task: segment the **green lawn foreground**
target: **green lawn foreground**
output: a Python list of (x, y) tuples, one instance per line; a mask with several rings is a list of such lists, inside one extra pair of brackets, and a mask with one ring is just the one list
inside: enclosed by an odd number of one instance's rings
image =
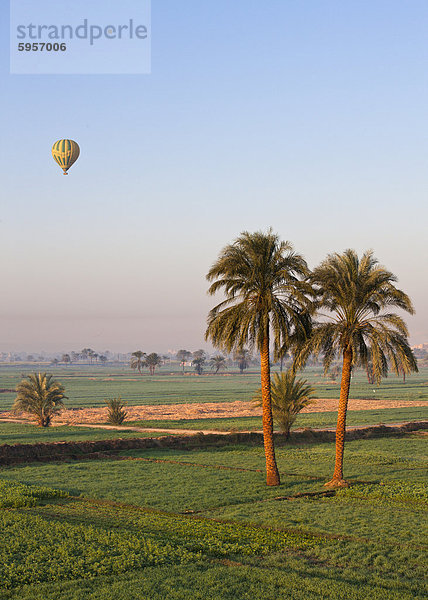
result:
[(283, 483), (278, 489), (265, 487), (263, 448), (243, 445), (192, 450), (153, 449), (121, 452), (122, 460), (89, 461), (25, 465), (3, 468), (0, 472), (1, 531), (0, 548), (1, 600), (84, 600), (202, 599), (224, 600), (242, 598), (311, 600), (317, 598), (353, 600), (374, 599), (408, 600), (425, 598), (427, 519), (428, 501), (426, 435), (421, 432), (398, 438), (359, 440), (346, 443), (345, 476), (356, 484), (332, 497), (308, 495), (322, 491), (333, 465), (334, 445), (326, 443), (292, 445), (278, 449), (278, 462)]

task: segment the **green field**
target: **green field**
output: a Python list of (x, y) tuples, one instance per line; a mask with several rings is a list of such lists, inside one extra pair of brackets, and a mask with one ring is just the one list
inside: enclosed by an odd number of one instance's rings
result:
[(67, 442), (86, 441), (103, 440), (119, 438), (154, 437), (164, 435), (160, 433), (150, 433), (122, 430), (107, 430), (82, 427), (64, 426), (41, 428), (31, 424), (9, 423), (0, 421), (0, 444), (23, 444), (46, 443), (58, 442), (63, 441)]
[(264, 486), (264, 448), (241, 445), (210, 449), (184, 450), (156, 449), (121, 452), (125, 460), (83, 461), (16, 466), (0, 469), (0, 517), (2, 532), (0, 540), (0, 598), (6, 600), (149, 600), (182, 600), (277, 599), (310, 600), (317, 598), (353, 600), (405, 600), (425, 598), (428, 486), (425, 472), (428, 466), (426, 435), (420, 432), (403, 437), (352, 441), (346, 444), (345, 476), (356, 485), (333, 496), (323, 496), (323, 484), (331, 473), (334, 460), (334, 444), (291, 444), (276, 451), (283, 484), (275, 489)]
[[(183, 376), (164, 365), (153, 378), (147, 374), (140, 375), (127, 367), (94, 366), (42, 367), (24, 365), (15, 367), (0, 366), (0, 389), (13, 390), (24, 375), (40, 369), (51, 373), (65, 386), (68, 399), (66, 403), (68, 407), (84, 407), (103, 406), (105, 399), (120, 395), (131, 405), (168, 404), (202, 402), (229, 402), (239, 400), (250, 400), (260, 384), (258, 372), (254, 371), (242, 375), (235, 373), (215, 375), (211, 373), (198, 376), (191, 372)], [(369, 385), (363, 371), (356, 372), (351, 385), (350, 398), (361, 398), (397, 400), (428, 400), (428, 368), (423, 368), (420, 373), (407, 378), (406, 383), (395, 376), (388, 377), (378, 386)], [(320, 398), (339, 398), (339, 384), (323, 378), (321, 368), (307, 368), (304, 374), (316, 389), (316, 396)], [(12, 405), (15, 395), (13, 391), (0, 393), (0, 410), (8, 410)]]
[[(274, 489), (265, 486), (263, 447), (240, 445), (188, 450), (156, 449), (125, 451), (116, 459), (24, 464), (0, 469), (0, 600), (13, 600), (188, 600), (277, 599), (308, 600), (323, 598), (334, 600), (417, 600), (427, 597), (425, 588), (428, 491), (426, 434), (421, 432), (398, 438), (391, 437), (347, 442), (345, 454), (345, 475), (353, 484), (351, 488), (326, 497), (323, 484), (331, 475), (334, 459), (333, 443), (297, 444), (292, 442), (276, 450), (283, 485)], [(257, 373), (195, 376), (162, 370), (155, 377), (137, 375), (128, 369), (91, 366), (49, 369), (66, 387), (68, 407), (103, 406), (105, 398), (121, 395), (130, 405), (249, 400), (259, 384)], [(41, 429), (32, 425), (0, 422), (0, 441), (7, 444), (65, 441), (83, 441), (163, 435), (128, 431), (63, 426)], [(391, 376), (378, 387), (369, 386), (362, 372), (355, 375), (350, 397), (401, 400), (428, 400), (428, 369), (405, 381)], [(260, 417), (139, 421), (127, 424), (150, 428), (235, 431), (260, 430)], [(407, 407), (348, 412), (348, 425), (368, 425), (427, 419), (426, 407)], [(322, 378), (319, 368), (305, 371), (319, 398), (338, 397), (339, 385)], [(300, 414), (294, 427), (330, 427), (336, 424), (336, 412)], [(0, 367), (0, 389), (12, 389), (29, 369)], [(0, 393), (0, 410), (10, 409), (15, 393)]]

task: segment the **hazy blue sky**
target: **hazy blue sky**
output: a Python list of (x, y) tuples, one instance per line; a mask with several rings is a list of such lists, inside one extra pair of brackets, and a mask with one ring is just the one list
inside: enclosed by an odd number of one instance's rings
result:
[[(290, 242), (315, 266), (326, 254), (352, 247), (361, 252), (372, 247), (380, 261), (398, 276), (400, 285), (413, 299), (417, 315), (408, 319), (412, 343), (428, 341), (427, 300), (428, 41), (428, 3), (424, 0), (267, 0), (199, 1), (152, 0), (152, 73), (148, 75), (9, 75), (9, 3), (1, 0), (0, 59), (1, 204), (0, 211), (0, 351), (25, 349), (29, 351), (95, 349), (162, 351), (202, 347), (206, 315), (214, 300), (206, 296), (205, 274), (221, 248), (244, 230), (273, 229)], [(79, 142), (82, 156), (65, 178), (50, 155), (52, 142), (65, 136)]]

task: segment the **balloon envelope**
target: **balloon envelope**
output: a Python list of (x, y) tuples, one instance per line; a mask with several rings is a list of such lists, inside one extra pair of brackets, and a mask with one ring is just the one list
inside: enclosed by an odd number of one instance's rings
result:
[(80, 152), (79, 145), (75, 141), (68, 139), (61, 139), (54, 143), (52, 149), (52, 155), (54, 159), (59, 165), (63, 170), (66, 176), (68, 169), (72, 166), (79, 156)]

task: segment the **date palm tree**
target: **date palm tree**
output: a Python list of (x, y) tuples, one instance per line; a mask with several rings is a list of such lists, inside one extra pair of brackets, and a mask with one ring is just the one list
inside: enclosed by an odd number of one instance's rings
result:
[(234, 358), (237, 363), (241, 375), (243, 374), (244, 370), (248, 368), (249, 362), (251, 358), (251, 355), (248, 349), (244, 348), (237, 350), (234, 355)]
[(336, 253), (328, 256), (311, 274), (310, 279), (317, 297), (318, 309), (325, 309), (324, 320), (314, 326), (311, 338), (300, 348), (295, 357), (295, 368), (301, 368), (310, 354), (323, 355), (325, 373), (338, 354), (342, 359), (342, 372), (336, 435), (336, 457), (333, 477), (325, 486), (336, 487), (348, 485), (343, 476), (343, 462), (347, 407), (352, 369), (356, 366), (369, 367), (374, 380), (378, 382), (387, 375), (389, 366), (395, 373), (417, 371), (416, 361), (408, 342), (408, 330), (402, 318), (389, 310), (394, 306), (411, 314), (414, 312), (410, 298), (395, 286), (396, 277), (378, 263), (371, 251), (366, 251), (360, 259), (352, 248), (341, 254)]
[[(274, 374), (271, 386), (272, 408), (273, 418), (288, 441), (290, 434), (290, 430), (300, 411), (304, 408), (310, 405), (313, 401), (315, 389), (309, 385), (307, 380), (300, 378), (296, 379), (296, 373), (290, 368), (286, 373)], [(261, 388), (254, 395), (253, 401), (256, 406), (262, 406)]]
[(308, 302), (298, 279), (307, 274), (307, 266), (303, 257), (294, 252), (290, 243), (280, 241), (277, 235), (268, 229), (268, 232), (243, 233), (231, 244), (225, 247), (207, 274), (208, 281), (212, 282), (207, 293), (211, 295), (222, 290), (226, 299), (209, 311), (206, 335), (214, 345), (229, 352), (243, 349), (245, 345), (258, 348), (261, 360), (262, 413), (267, 485), (274, 486), (281, 484), (275, 457), (271, 400), (270, 361), (270, 342), (272, 338), (275, 355), (291, 343), (296, 333), (304, 333), (310, 321), (306, 307)]
[(130, 365), (132, 369), (137, 369), (141, 375), (141, 370), (145, 365), (145, 361), (146, 353), (143, 352), (139, 350), (140, 351), (136, 351), (131, 354), (131, 358)]
[(217, 374), (220, 370), (221, 369), (227, 369), (225, 357), (221, 355), (213, 356), (210, 360), (210, 364), (213, 370), (215, 370), (215, 374)]
[(60, 412), (64, 405), (62, 399), (67, 398), (64, 394), (65, 390), (63, 386), (51, 378), (54, 376), (43, 373), (33, 373), (35, 374), (29, 375), (18, 384), (16, 389), (17, 396), (12, 407), (13, 412), (22, 411), (34, 415), (36, 418), (38, 426), (43, 427), (48, 427), (53, 417)]
[(148, 366), (150, 374), (150, 375), (154, 375), (156, 367), (162, 364), (163, 362), (162, 357), (156, 353), (151, 353), (145, 357), (144, 366)]

